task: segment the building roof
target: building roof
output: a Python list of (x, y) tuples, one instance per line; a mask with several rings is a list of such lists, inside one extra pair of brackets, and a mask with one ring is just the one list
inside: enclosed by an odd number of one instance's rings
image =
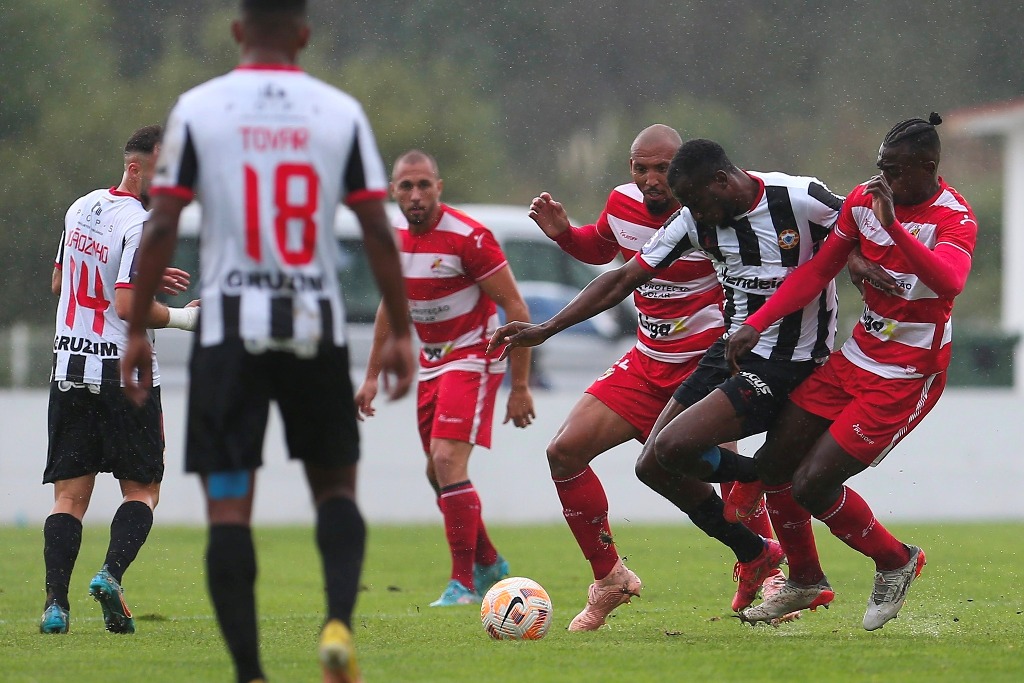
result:
[(1015, 131), (1024, 132), (1024, 99), (1017, 99), (1008, 101), (997, 102), (955, 110), (947, 115), (944, 121), (951, 133), (958, 135), (973, 135), (977, 136), (988, 135), (1006, 134)]

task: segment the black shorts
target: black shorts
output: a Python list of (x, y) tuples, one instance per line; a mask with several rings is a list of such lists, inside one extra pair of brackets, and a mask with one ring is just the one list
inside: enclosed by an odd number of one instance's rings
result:
[(101, 472), (111, 472), (116, 479), (144, 483), (161, 482), (164, 474), (164, 437), (159, 387), (154, 387), (144, 405), (138, 408), (129, 400), (119, 385), (103, 385), (99, 393), (93, 393), (87, 388), (72, 388), (62, 391), (58, 382), (51, 382), (48, 411), (48, 451), (43, 483), (49, 483)]
[(815, 360), (801, 361), (767, 360), (750, 352), (740, 360), (741, 372), (733, 377), (725, 355), (725, 339), (719, 339), (708, 349), (695, 370), (674, 392), (673, 398), (682, 405), (687, 407), (695, 404), (717, 389), (721, 389), (731, 401), (737, 415), (744, 418), (744, 436), (766, 432), (787, 401), (790, 392), (812, 373), (821, 362)]
[(359, 455), (359, 437), (347, 347), (323, 346), (313, 358), (300, 358), (291, 353), (271, 350), (256, 354), (246, 351), (241, 340), (230, 340), (216, 346), (206, 347), (194, 344), (190, 365), (190, 381), (185, 471), (205, 473), (256, 469), (262, 465), (262, 451), (271, 400), (276, 401), (282, 418), (290, 458), (332, 469), (357, 463)]

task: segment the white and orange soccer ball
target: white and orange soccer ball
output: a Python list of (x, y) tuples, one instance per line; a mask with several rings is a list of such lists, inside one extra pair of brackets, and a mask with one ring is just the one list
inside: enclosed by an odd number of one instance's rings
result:
[(483, 598), (481, 606), (481, 619), (484, 629), (491, 638), (501, 640), (538, 640), (544, 637), (549, 629), (552, 617), (552, 607), (550, 597), (543, 587), (531, 579), (520, 577), (510, 577), (498, 582), (491, 587)]

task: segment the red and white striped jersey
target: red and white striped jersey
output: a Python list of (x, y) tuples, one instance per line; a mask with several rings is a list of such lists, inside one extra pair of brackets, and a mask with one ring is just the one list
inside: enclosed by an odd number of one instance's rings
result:
[[(864, 192), (864, 184), (851, 191), (845, 202), (835, 229), (836, 236), (848, 240), (858, 240), (864, 257), (878, 264), (896, 280), (902, 292), (900, 296), (887, 295), (870, 286), (864, 288), (864, 312), (850, 339), (842, 347), (843, 354), (854, 364), (884, 378), (906, 378), (927, 376), (944, 370), (950, 362), (952, 333), (951, 314), (954, 298), (938, 296), (913, 273), (901, 251), (879, 223), (872, 210), (872, 197)], [(923, 244), (933, 250), (939, 244), (947, 244), (972, 255), (976, 243), (977, 224), (972, 209), (960, 194), (941, 179), (938, 194), (921, 204), (910, 206), (895, 205), (896, 219)]]
[[(117, 316), (114, 305), (115, 289), (131, 286), (132, 265), (141, 239), (143, 223), (149, 216), (139, 199), (133, 195), (112, 188), (96, 190), (78, 199), (66, 212), (65, 223), (54, 266), (61, 271), (60, 299), (57, 308), (51, 380), (96, 385), (121, 385), (119, 358), (126, 346), (128, 324)], [(153, 384), (159, 385), (159, 371), (154, 354), (153, 363)]]
[(344, 310), (337, 277), (338, 249), (334, 234), (335, 213), (340, 198), (349, 204), (386, 197), (386, 175), (370, 125), (357, 100), (294, 67), (281, 65), (247, 65), (183, 93), (170, 113), (151, 193), (172, 193), (190, 200), (197, 193), (203, 204), (200, 232), (201, 298), (199, 341), (204, 347), (218, 344), (227, 338), (241, 338), (250, 349), (277, 348), (311, 356), (318, 344), (345, 345)]
[(496, 305), (477, 284), (508, 265), (499, 245), (488, 229), (462, 212), (442, 204), (438, 223), (422, 234), (413, 234), (407, 224), (397, 227), (400, 254), (411, 318), (420, 340), (420, 379), (429, 379), (451, 369), (498, 372), (505, 371), (506, 361), (495, 361), (499, 353), (488, 357), (486, 351), (489, 338), (498, 325)]
[[(669, 363), (680, 363), (701, 355), (725, 331), (721, 306), (724, 299), (712, 261), (703, 253), (695, 252), (676, 261), (651, 280), (634, 290), (634, 303), (638, 311), (637, 350), (652, 358)], [(639, 250), (672, 215), (674, 209), (659, 215), (651, 215), (643, 201), (643, 194), (633, 182), (614, 188), (597, 223), (598, 234), (614, 237), (624, 259), (631, 260)]]

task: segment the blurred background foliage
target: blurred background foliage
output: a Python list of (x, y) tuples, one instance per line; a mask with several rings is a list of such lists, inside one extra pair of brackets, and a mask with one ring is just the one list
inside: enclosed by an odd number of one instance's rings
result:
[[(1024, 63), (1018, 56), (1024, 13), (1018, 3), (947, 3), (913, 0), (747, 0), (687, 1), (523, 0), (503, 4), (485, 0), (411, 0), (332, 2), (310, 0), (313, 41), (300, 62), (309, 72), (356, 95), (368, 111), (386, 162), (413, 145), (438, 156), (449, 201), (526, 204), (539, 190), (550, 190), (578, 218), (595, 219), (610, 188), (627, 180), (628, 146), (638, 130), (655, 121), (670, 124), (688, 137), (712, 137), (723, 144), (740, 167), (818, 176), (839, 194), (871, 175), (879, 141), (897, 120), (1021, 97), (1024, 92)], [(94, 188), (116, 184), (121, 174), (120, 149), (132, 129), (163, 119), (178, 93), (234, 66), (238, 53), (228, 31), (236, 0), (177, 0), (173, 3), (126, 0), (10, 0), (0, 13), (0, 75), (0, 250), (8, 259), (3, 278), (12, 296), (0, 302), (0, 328), (17, 321), (45, 322), (54, 315), (48, 279), (65, 210), (75, 198)], [(962, 140), (945, 134), (943, 175), (972, 202), (982, 227), (973, 276), (959, 306), (959, 318), (994, 327), (999, 319), (999, 257), (1002, 160), (998, 140)]]

